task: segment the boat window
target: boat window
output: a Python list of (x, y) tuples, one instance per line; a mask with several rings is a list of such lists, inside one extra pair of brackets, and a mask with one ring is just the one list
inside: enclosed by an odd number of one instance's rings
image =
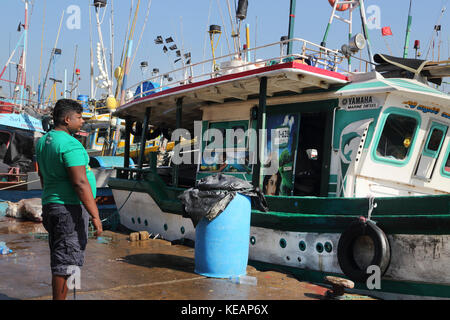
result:
[(96, 144), (101, 145), (103, 145), (107, 136), (108, 132), (107, 128), (99, 128), (98, 135), (97, 134)]
[(409, 153), (410, 149), (416, 130), (418, 123), (416, 119), (408, 116), (397, 114), (391, 114), (387, 117), (376, 151), (376, 156), (401, 161), (406, 159)]
[(446, 176), (450, 177), (450, 148), (449, 146), (449, 151), (447, 153), (447, 159), (444, 163), (443, 172)]
[(435, 128), (432, 132), (430, 136), (430, 138), (426, 148), (430, 151), (438, 151), (439, 148), (443, 137), (444, 133), (442, 130)]
[[(242, 172), (251, 173), (251, 167), (249, 163), (249, 152), (248, 143), (246, 135), (236, 134), (239, 132), (246, 133), (248, 126), (248, 121), (234, 121), (232, 122), (222, 122), (210, 123), (209, 129), (216, 129), (221, 132), (223, 140), (223, 147), (212, 150), (209, 148), (209, 144), (214, 141), (212, 137), (210, 137), (206, 145), (204, 156), (200, 167), (200, 171), (207, 172)], [(227, 130), (231, 130), (236, 135), (233, 137), (232, 145), (227, 145)]]

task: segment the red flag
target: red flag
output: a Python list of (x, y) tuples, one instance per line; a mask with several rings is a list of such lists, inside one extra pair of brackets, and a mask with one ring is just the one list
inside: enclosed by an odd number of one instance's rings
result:
[(386, 36), (393, 35), (390, 27), (388, 26), (384, 27), (381, 30), (382, 36)]

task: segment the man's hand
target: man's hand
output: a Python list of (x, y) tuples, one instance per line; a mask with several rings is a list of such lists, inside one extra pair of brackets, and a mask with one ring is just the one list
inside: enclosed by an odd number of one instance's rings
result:
[(92, 221), (93, 225), (95, 229), (94, 235), (95, 237), (99, 237), (102, 233), (103, 232), (102, 223), (100, 219), (98, 218), (93, 218)]
[(75, 191), (86, 209), (92, 218), (92, 220), (95, 230), (96, 230), (94, 234), (97, 238), (103, 232), (102, 225), (99, 215), (98, 209), (94, 198), (92, 192), (89, 182), (86, 175), (86, 170), (85, 166), (76, 166), (72, 167), (68, 167), (67, 170), (71, 181)]

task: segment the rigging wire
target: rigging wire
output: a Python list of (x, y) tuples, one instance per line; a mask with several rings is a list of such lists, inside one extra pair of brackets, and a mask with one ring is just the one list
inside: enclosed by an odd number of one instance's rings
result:
[[(131, 19), (134, 0), (131, 0), (131, 3), (129, 16), (128, 23), (123, 44), (120, 62), (119, 66), (122, 66), (123, 64), (124, 56), (125, 52), (125, 48), (127, 44), (127, 38), (130, 26)], [(118, 97), (122, 81), (120, 75), (117, 79), (117, 84), (116, 89), (115, 96), (116, 100)]]
[(231, 9), (230, 5), (229, 0), (227, 0), (227, 4), (229, 13), (230, 20), (232, 31), (232, 35), (233, 39), (234, 47), (235, 52), (238, 52), (238, 48), (236, 47), (236, 43), (235, 34), (236, 36), (234, 29), (234, 23), (231, 11)]
[(142, 38), (143, 34), (145, 30), (149, 15), (152, 2), (152, 0), (149, 0), (146, 14), (144, 22), (139, 39), (136, 47), (135, 52), (130, 64), (129, 68), (131, 69), (132, 66), (139, 48)]
[[(436, 33), (434, 29), (433, 29), (430, 41), (429, 41), (427, 53), (425, 59), (426, 60), (427, 60), (429, 53), (433, 43), (434, 39)], [(441, 10), (440, 13), (439, 17), (435, 25), (439, 25), (440, 22), (446, 10), (446, 6), (449, 0), (446, 0), (444, 5), (443, 5)]]
[(38, 80), (38, 84), (40, 84), (41, 80), (42, 65), (43, 49), (44, 33), (45, 19), (46, 9), (46, 5), (47, 1), (45, 0), (44, 0), (43, 17), (42, 29), (41, 42), (41, 43), (40, 62)]
[(129, 31), (132, 13), (133, 5), (134, 0), (131, 0), (131, 3), (129, 16), (127, 28), (125, 34), (124, 45), (123, 45), (121, 57), (120, 64), (121, 66), (123, 63), (124, 56), (125, 52), (125, 49), (127, 41), (126, 41)]
[(226, 30), (227, 29), (225, 23), (223, 16), (222, 8), (221, 7), (219, 3), (219, 0), (217, 0), (218, 6), (219, 6), (219, 10), (223, 26), (224, 26), (224, 30), (226, 41), (227, 41), (228, 53), (231, 54), (231, 49), (229, 41), (229, 37)]
[[(206, 50), (207, 36), (208, 34), (209, 33), (205, 32), (204, 40), (203, 51), (203, 59), (201, 60), (205, 61), (206, 59)], [(208, 19), (207, 26), (211, 25), (210, 24), (210, 21), (212, 5), (213, 0), (210, 0), (210, 2), (208, 14)], [(205, 65), (205, 64), (202, 65), (203, 70), (203, 74), (205, 71), (204, 69)]]

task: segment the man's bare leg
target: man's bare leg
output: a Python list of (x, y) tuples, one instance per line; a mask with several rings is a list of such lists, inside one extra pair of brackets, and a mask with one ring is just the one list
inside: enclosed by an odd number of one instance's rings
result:
[(65, 300), (67, 295), (68, 289), (67, 284), (66, 284), (68, 276), (63, 276), (53, 275), (52, 278), (53, 299), (54, 300)]

